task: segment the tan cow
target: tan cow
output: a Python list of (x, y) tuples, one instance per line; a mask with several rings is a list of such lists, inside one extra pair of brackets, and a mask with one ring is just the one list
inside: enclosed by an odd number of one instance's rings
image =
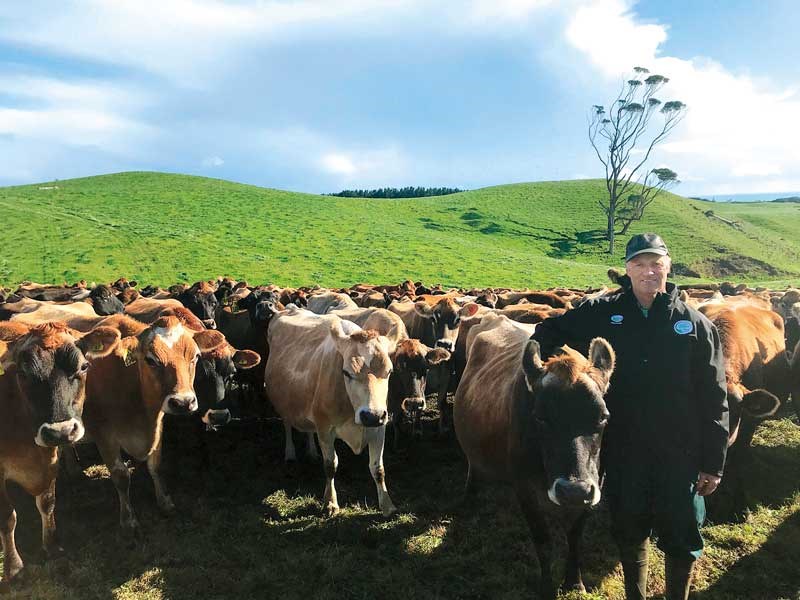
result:
[(388, 516), (396, 512), (386, 487), (383, 460), (385, 426), (388, 420), (387, 401), (389, 378), (392, 368), (389, 353), (390, 343), (386, 338), (333, 315), (321, 316), (293, 307), (273, 317), (268, 336), (271, 350), (265, 372), (265, 383), (267, 395), (284, 422), (298, 430), (316, 433), (322, 450), (326, 480), (324, 499), (326, 515), (334, 515), (339, 509), (334, 480), (338, 459), (334, 446), (335, 438), (343, 439), (357, 455), (368, 445), (370, 470), (376, 485), (380, 510)]
[(146, 461), (154, 484), (158, 505), (164, 512), (172, 512), (175, 506), (163, 487), (158, 471), (161, 459), (162, 422), (164, 413), (187, 414), (196, 411), (198, 404), (193, 386), (196, 366), (202, 352), (209, 352), (225, 342), (224, 336), (216, 331), (206, 330), (194, 331), (181, 324), (176, 316), (161, 317), (137, 335), (124, 338), (110, 355), (94, 362), (87, 383), (87, 398), (84, 410), (84, 421), (88, 432), (97, 445), (103, 460), (111, 472), (111, 478), (119, 497), (121, 527), (128, 532), (137, 531), (138, 525), (129, 495), (130, 475), (120, 455), (120, 449), (138, 461)]
[(568, 531), (569, 549), (565, 588), (583, 590), (578, 553), (578, 547), (588, 508), (598, 503), (601, 495), (598, 472), (600, 440), (609, 415), (603, 398), (616, 362), (613, 351), (605, 340), (598, 338), (591, 342), (589, 360), (567, 347), (564, 354), (542, 363), (538, 343), (529, 338), (529, 329), (513, 323), (504, 316), (484, 315), (481, 323), (470, 330), (468, 342), (468, 363), (455, 397), (454, 424), (457, 438), (468, 460), (467, 490), (472, 491), (475, 479), (498, 479), (512, 483), (531, 532), (541, 568), (540, 596), (551, 600), (559, 586), (553, 584), (551, 570), (551, 540), (545, 512), (547, 505), (556, 510)]
[(4, 558), (3, 578), (0, 582), (0, 591), (4, 591), (24, 568), (15, 544), (16, 513), (6, 490), (7, 482), (14, 481), (35, 498), (42, 522), (42, 545), (48, 556), (61, 552), (56, 536), (55, 519), (55, 481), (58, 468), (58, 446), (72, 444), (84, 435), (84, 427), (81, 419), (88, 365), (87, 359), (105, 355), (120, 341), (120, 334), (112, 328), (100, 328), (84, 336), (67, 328), (63, 323), (43, 323), (30, 328), (24, 324), (0, 323), (0, 440), (0, 534)]
[(307, 309), (317, 314), (326, 314), (335, 310), (354, 309), (358, 307), (354, 300), (347, 294), (335, 292), (321, 292), (308, 297), (307, 302)]

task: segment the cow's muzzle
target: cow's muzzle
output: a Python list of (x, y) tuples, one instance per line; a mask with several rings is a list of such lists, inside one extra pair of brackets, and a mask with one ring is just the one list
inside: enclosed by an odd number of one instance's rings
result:
[(55, 447), (61, 445), (74, 443), (78, 441), (83, 437), (85, 430), (81, 421), (76, 418), (73, 418), (65, 421), (53, 423), (45, 423), (41, 425), (35, 438), (35, 443), (42, 447)]
[(368, 427), (379, 427), (385, 425), (388, 420), (388, 415), (387, 411), (376, 411), (369, 409), (360, 409), (356, 415), (356, 423)]
[(231, 420), (231, 415), (229, 409), (216, 410), (208, 409), (201, 419), (206, 425), (207, 429), (214, 429), (228, 424)]
[(197, 398), (194, 393), (184, 393), (180, 394), (172, 394), (166, 397), (161, 408), (165, 413), (178, 415), (189, 414), (197, 410), (198, 406)]
[(426, 406), (426, 401), (424, 397), (410, 397), (403, 400), (401, 406), (403, 411), (410, 413), (421, 412), (425, 410)]
[(560, 478), (556, 480), (548, 491), (548, 496), (551, 501), (560, 506), (567, 507), (585, 507), (592, 506), (598, 503), (600, 499), (599, 487), (587, 481)]

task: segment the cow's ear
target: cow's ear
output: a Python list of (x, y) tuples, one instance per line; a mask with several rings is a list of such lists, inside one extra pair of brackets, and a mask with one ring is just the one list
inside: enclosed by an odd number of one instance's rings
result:
[(162, 312), (162, 316), (175, 316), (181, 324), (192, 332), (198, 332), (205, 331), (206, 329), (202, 322), (188, 309), (184, 307), (176, 307)]
[(29, 332), (29, 326), (25, 324), (17, 322), (5, 321), (7, 322), (0, 322), (0, 341), (7, 342), (10, 344)]
[(414, 309), (416, 313), (420, 316), (424, 318), (432, 318), (434, 312), (432, 307), (423, 301), (419, 301), (414, 304)]
[(128, 282), (129, 287), (134, 288), (138, 285), (138, 282), (135, 280), (133, 280)]
[(0, 340), (0, 376), (4, 375), (5, 373), (14, 363), (13, 353), (10, 351), (8, 343)]
[(131, 336), (122, 338), (116, 345), (113, 351), (115, 355), (122, 359), (125, 366), (128, 367), (136, 363), (138, 359), (139, 341), (138, 337)]
[(232, 358), (237, 370), (245, 370), (250, 369), (256, 366), (261, 362), (261, 358), (259, 354), (251, 350), (237, 350)]
[(330, 321), (330, 327), (329, 332), (340, 354), (343, 354), (345, 349), (345, 345), (350, 339), (349, 335), (346, 334), (343, 329), (341, 319), (337, 317)]
[(462, 318), (470, 318), (476, 315), (480, 307), (477, 303), (471, 302), (463, 306), (459, 311), (459, 316)]
[(77, 341), (77, 345), (81, 350), (86, 358), (90, 360), (104, 357), (110, 354), (121, 339), (121, 334), (119, 330), (112, 327), (104, 326), (99, 326), (84, 335)]
[(429, 366), (437, 365), (450, 359), (451, 353), (447, 350), (443, 348), (434, 348), (428, 350), (425, 356), (427, 362)]
[(756, 389), (745, 394), (742, 399), (742, 406), (743, 410), (753, 417), (761, 419), (774, 415), (780, 405), (780, 401), (775, 395), (764, 389)]
[(589, 349), (589, 361), (595, 368), (602, 372), (606, 381), (609, 381), (615, 366), (615, 354), (610, 344), (603, 338), (598, 337), (592, 340)]
[(535, 382), (541, 377), (544, 371), (544, 366), (541, 357), (541, 352), (539, 343), (533, 339), (529, 339), (525, 347), (523, 354), (522, 364), (527, 386), (530, 391), (533, 391)]
[(226, 342), (224, 335), (220, 332), (216, 330), (203, 330), (195, 333), (193, 337), (201, 352), (206, 353), (214, 350)]

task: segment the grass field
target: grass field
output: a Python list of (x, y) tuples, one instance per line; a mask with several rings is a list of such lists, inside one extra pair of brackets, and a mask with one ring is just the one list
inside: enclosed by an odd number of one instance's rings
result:
[[(30, 568), (26, 585), (10, 597), (49, 600), (123, 600), (257, 598), (321, 599), (416, 598), (510, 599), (535, 597), (538, 569), (527, 529), (507, 487), (485, 487), (472, 505), (459, 505), (466, 467), (455, 440), (433, 438), (435, 412), (427, 414), (426, 440), (402, 453), (386, 453), (387, 484), (401, 514), (387, 520), (380, 515), (365, 456), (355, 456), (343, 446), (339, 448), (340, 464), (336, 481), (343, 512), (330, 520), (321, 518), (322, 466), (306, 462), (284, 466), (282, 428), (277, 421), (231, 427), (206, 436), (211, 450), (210, 468), (202, 469), (199, 448), (185, 429), (167, 431), (165, 480), (179, 509), (170, 520), (159, 515), (149, 478), (142, 464), (133, 477), (132, 496), (144, 528), (144, 541), (133, 544), (119, 538), (117, 499), (105, 467), (87, 467), (88, 480), (70, 485), (59, 479), (57, 519), (69, 556), (53, 563), (42, 563), (39, 551), (39, 520), (32, 500), (19, 493), (18, 545)], [(786, 417), (765, 423), (757, 434), (753, 463), (747, 467), (750, 513), (742, 524), (709, 524), (704, 531), (708, 546), (697, 578), (697, 599), (797, 600), (800, 590), (797, 551), (800, 546), (800, 427)], [(572, 600), (622, 599), (622, 582), (614, 547), (608, 535), (606, 513), (601, 503), (587, 526), (584, 576), (590, 594), (568, 596)], [(657, 551), (651, 569), (650, 591), (654, 596), (663, 589), (663, 563)]]
[[(548, 182), (491, 187), (442, 197), (395, 200), (347, 199), (279, 191), (193, 176), (133, 172), (0, 189), (4, 250), (0, 260), (0, 282), (11, 286), (26, 279), (49, 283), (75, 280), (110, 281), (122, 275), (144, 282), (165, 285), (228, 274), (255, 283), (349, 285), (358, 282), (399, 282), (406, 278), (447, 285), (536, 287), (598, 285), (605, 282), (607, 266), (620, 266), (624, 239), (615, 258), (605, 253), (598, 202), (604, 190), (600, 180)], [(800, 280), (800, 204), (712, 204), (667, 194), (652, 205), (644, 221), (635, 225), (630, 232), (658, 230), (670, 246), (675, 262), (709, 279), (766, 282), (776, 287)], [(720, 216), (741, 222), (739, 230), (703, 214), (711, 208)]]

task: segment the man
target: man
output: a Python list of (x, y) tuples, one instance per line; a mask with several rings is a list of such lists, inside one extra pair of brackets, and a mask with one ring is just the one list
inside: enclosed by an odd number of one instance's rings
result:
[(541, 322), (533, 336), (540, 344), (543, 356), (551, 356), (563, 343), (584, 352), (592, 338), (599, 336), (609, 340), (618, 358), (606, 401), (611, 415), (603, 443), (604, 488), (612, 523), (612, 534), (620, 550), (627, 600), (643, 600), (646, 596), (648, 538), (654, 530), (658, 536), (658, 545), (666, 555), (666, 600), (688, 599), (693, 563), (702, 553), (703, 543), (699, 528), (705, 517), (704, 497), (714, 492), (721, 479), (727, 446), (728, 412), (724, 364), (718, 332), (707, 318), (681, 301), (676, 286), (666, 281), (672, 263), (666, 246), (660, 236), (650, 233), (633, 236), (626, 247), (626, 276), (618, 293), (592, 300), (562, 316)]

